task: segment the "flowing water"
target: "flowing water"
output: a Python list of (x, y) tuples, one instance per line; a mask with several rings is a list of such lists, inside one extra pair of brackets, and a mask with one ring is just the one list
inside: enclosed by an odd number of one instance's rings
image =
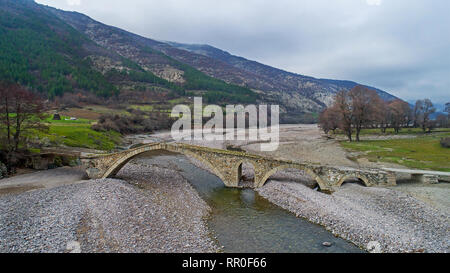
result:
[[(165, 154), (154, 156), (141, 156), (139, 160), (152, 164), (156, 163), (160, 166), (170, 168), (170, 166), (176, 165), (185, 179), (189, 181), (199, 194), (208, 204), (213, 209), (207, 226), (217, 238), (219, 245), (224, 246), (224, 252), (240, 253), (244, 252), (271, 253), (281, 253), (292, 252), (296, 253), (309, 252), (317, 253), (344, 252), (363, 252), (358, 247), (342, 239), (336, 237), (324, 228), (297, 217), (293, 214), (269, 202), (252, 189), (245, 189), (227, 188), (218, 177), (204, 170), (193, 165), (185, 156)], [(323, 242), (331, 242), (333, 246), (329, 247), (322, 246)]]

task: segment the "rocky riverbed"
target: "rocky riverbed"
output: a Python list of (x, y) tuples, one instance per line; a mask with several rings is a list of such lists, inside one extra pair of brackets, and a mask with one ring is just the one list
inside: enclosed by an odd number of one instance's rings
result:
[[(137, 159), (126, 165), (115, 179), (80, 181), (85, 174), (75, 169), (63, 168), (19, 176), (0, 181), (0, 252), (213, 252), (220, 251), (205, 223), (211, 209), (178, 171), (177, 166), (161, 166), (157, 164), (144, 164)], [(369, 242), (376, 241), (383, 252), (450, 252), (449, 184), (429, 185), (413, 185), (408, 182), (389, 188), (368, 188), (353, 184), (344, 184), (342, 188), (330, 196), (315, 190), (315, 181), (298, 171), (288, 170), (275, 174), (263, 188), (257, 190), (261, 196), (298, 216), (322, 225), (335, 234), (354, 243), (366, 250)], [(265, 155), (295, 160), (356, 167), (367, 166), (365, 162), (351, 161), (346, 153), (335, 141), (322, 138), (316, 125), (282, 126), (280, 148), (274, 153)], [(151, 136), (138, 138), (150, 141), (170, 140), (170, 134), (166, 132)], [(232, 144), (241, 149), (256, 153), (256, 144), (242, 143)], [(226, 149), (229, 143), (215, 142), (194, 144)], [(244, 165), (243, 173), (249, 181), (252, 177), (251, 166)], [(207, 169), (198, 162), (191, 160), (199, 167)]]
[(125, 166), (117, 177), (128, 180), (112, 179), (90, 180), (85, 182), (46, 189), (40, 189), (18, 194), (9, 194), (0, 196), (0, 252), (171, 252), (215, 252), (219, 249), (211, 238), (205, 223), (209, 208), (189, 183), (180, 176), (176, 171), (156, 166), (144, 166), (131, 163)]
[(436, 209), (404, 193), (390, 189), (380, 188), (367, 188), (356, 184), (346, 184), (338, 191), (330, 195), (313, 190), (301, 183), (283, 182), (272, 180), (264, 187), (256, 190), (270, 201), (294, 213), (299, 217), (304, 217), (310, 221), (324, 226), (334, 234), (350, 241), (363, 248), (367, 249), (369, 242), (379, 243), (381, 252), (450, 252), (450, 220), (448, 212)]

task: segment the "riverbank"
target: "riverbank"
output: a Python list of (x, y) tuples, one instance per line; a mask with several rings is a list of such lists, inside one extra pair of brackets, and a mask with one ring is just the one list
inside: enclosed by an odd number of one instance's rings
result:
[(118, 177), (126, 180), (112, 179), (90, 180), (79, 183), (44, 189), (39, 189), (18, 194), (0, 195), (0, 252), (93, 252), (165, 252), (169, 253), (180, 252), (215, 252), (219, 249), (209, 235), (205, 220), (209, 212), (209, 208), (187, 181), (182, 178), (176, 171), (156, 166), (142, 166), (130, 163), (125, 166)]
[(395, 190), (383, 188), (368, 188), (353, 184), (344, 184), (340, 190), (330, 195), (315, 191), (300, 183), (271, 181), (262, 188), (257, 189), (258, 193), (272, 202), (290, 211), (299, 217), (304, 217), (310, 221), (324, 226), (335, 235), (350, 241), (362, 248), (367, 250), (368, 242), (375, 241), (380, 244), (382, 252), (394, 253), (399, 252), (450, 252), (450, 237), (448, 233), (450, 222), (449, 214), (441, 210), (436, 209), (408, 195)]
[(87, 178), (86, 172), (80, 167), (66, 167), (68, 166), (49, 170), (35, 171), (23, 174), (19, 174), (12, 177), (0, 180), (0, 196), (4, 194), (17, 193), (15, 194), (37, 189), (47, 189), (72, 184), (85, 182)]

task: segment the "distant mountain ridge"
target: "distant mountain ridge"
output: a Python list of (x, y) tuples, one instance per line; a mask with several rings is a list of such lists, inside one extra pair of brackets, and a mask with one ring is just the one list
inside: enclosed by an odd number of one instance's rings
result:
[[(171, 58), (195, 68), (208, 75), (236, 85), (248, 87), (260, 94), (261, 102), (280, 104), (282, 109), (286, 113), (319, 112), (326, 106), (331, 104), (334, 94), (343, 89), (350, 89), (358, 84), (354, 82), (321, 79), (295, 74), (232, 55), (227, 52), (208, 45), (191, 45), (172, 42), (164, 42), (150, 39), (121, 30), (122, 34), (122, 39), (113, 39), (103, 36), (107, 29), (117, 29), (99, 23), (85, 15), (74, 13), (68, 13), (60, 10), (52, 9), (58, 16), (79, 30), (85, 33), (96, 42), (108, 48), (118, 50), (135, 45), (123, 40), (124, 36), (132, 35), (134, 39)], [(171, 67), (156, 68), (158, 60), (152, 62), (145, 62), (149, 69), (159, 76), (164, 76)], [(381, 90), (374, 88), (385, 100), (391, 100), (396, 98)], [(138, 54), (134, 56), (126, 56), (138, 62), (146, 61), (143, 59), (139, 60)], [(89, 26), (86, 21), (91, 21)]]
[[(333, 97), (338, 91), (356, 86), (357, 82), (314, 78), (289, 72), (233, 55), (220, 49), (207, 45), (193, 45), (171, 42), (162, 42), (134, 34), (116, 27), (105, 25), (81, 13), (65, 11), (38, 4), (30, 0), (0, 0), (1, 11), (0, 16), (0, 32), (9, 34), (0, 38), (5, 48), (11, 49), (14, 53), (13, 57), (5, 55), (9, 59), (4, 68), (21, 61), (20, 71), (19, 75), (7, 75), (9, 70), (0, 71), (0, 78), (8, 76), (21, 82), (30, 79), (26, 84), (33, 86), (40, 86), (41, 91), (52, 87), (51, 95), (60, 95), (66, 91), (86, 90), (102, 95), (114, 94), (122, 90), (152, 90), (162, 94), (175, 93), (181, 96), (201, 95), (209, 102), (267, 103), (280, 105), (280, 109), (285, 116), (294, 116), (306, 113), (318, 113), (332, 102)], [(47, 38), (40, 34), (45, 33), (56, 42), (50, 49), (46, 64), (38, 67), (28, 64), (45, 51), (40, 47)], [(14, 39), (14, 33), (30, 33), (40, 42), (27, 41), (26, 36), (12, 48), (8, 39)], [(370, 87), (375, 90), (386, 100), (391, 100), (396, 98), (385, 91)], [(65, 69), (58, 69), (49, 61), (53, 58), (58, 58)], [(31, 45), (38, 50), (30, 55), (24, 50)], [(39, 32), (33, 26), (33, 20), (39, 20)], [(76, 42), (67, 44), (71, 40)]]
[[(343, 80), (321, 79), (293, 73), (286, 71), (253, 61), (245, 59), (245, 58), (233, 55), (227, 52), (209, 45), (195, 44), (186, 44), (167, 41), (165, 42), (175, 47), (220, 60), (234, 66), (256, 74), (261, 74), (268, 77), (292, 77), (298, 81), (309, 81), (323, 85), (322, 88), (328, 88), (332, 90), (350, 89), (359, 84), (353, 81)], [(383, 99), (388, 100), (396, 99), (396, 97), (384, 91), (374, 87), (366, 86), (371, 89), (376, 90)], [(287, 83), (287, 90), (294, 88)]]

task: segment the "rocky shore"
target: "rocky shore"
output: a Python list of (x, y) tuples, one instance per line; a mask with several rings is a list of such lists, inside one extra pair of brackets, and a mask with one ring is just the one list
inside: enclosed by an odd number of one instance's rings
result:
[(219, 249), (209, 235), (205, 220), (209, 212), (209, 208), (187, 181), (182, 178), (176, 171), (156, 166), (142, 166), (131, 163), (125, 166), (118, 177), (127, 180), (112, 179), (90, 180), (83, 183), (62, 186), (49, 189), (40, 189), (19, 194), (9, 194), (0, 196), (0, 252), (154, 252), (215, 252)]
[(448, 213), (430, 206), (404, 193), (390, 189), (382, 188), (368, 188), (353, 184), (346, 184), (338, 191), (330, 195), (313, 190), (301, 183), (271, 181), (262, 188), (257, 189), (258, 193), (273, 203), (290, 211), (298, 217), (303, 217), (314, 223), (322, 225), (335, 235), (350, 241), (364, 249), (368, 249), (368, 243), (373, 242), (380, 245), (380, 251), (389, 253), (404, 252), (450, 252), (450, 218)]

